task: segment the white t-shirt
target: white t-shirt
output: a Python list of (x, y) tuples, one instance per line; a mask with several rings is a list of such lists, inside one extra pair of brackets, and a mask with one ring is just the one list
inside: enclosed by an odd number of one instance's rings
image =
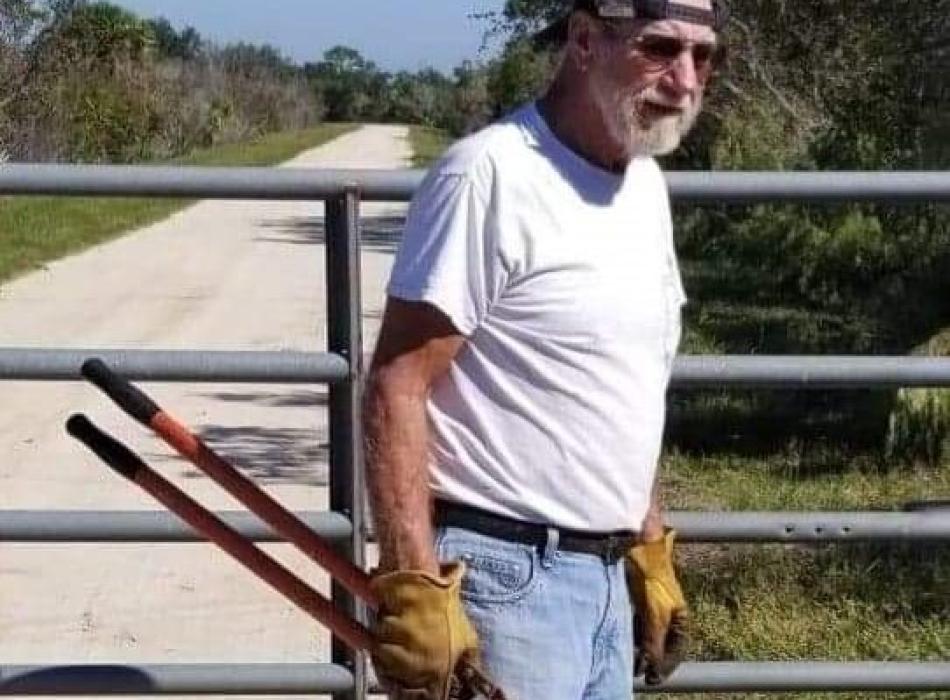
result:
[(514, 518), (580, 530), (603, 531), (638, 528), (648, 508), (664, 423), (666, 389), (680, 334), (680, 306), (685, 302), (672, 241), (668, 194), (662, 174), (653, 159), (636, 159), (622, 176), (598, 169), (561, 144), (532, 103), (496, 124), (455, 144), (428, 174), (412, 203), (387, 292), (394, 298), (432, 303), (468, 338), (447, 373), (434, 385), (428, 405), (433, 494)]

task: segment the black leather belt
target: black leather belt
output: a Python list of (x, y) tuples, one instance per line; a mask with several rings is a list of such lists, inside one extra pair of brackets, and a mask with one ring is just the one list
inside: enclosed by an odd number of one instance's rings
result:
[[(459, 527), (503, 540), (533, 545), (543, 548), (547, 545), (549, 525), (520, 521), (466, 505), (437, 499), (434, 505), (434, 525), (442, 527)], [(635, 531), (591, 532), (554, 528), (558, 534), (558, 549), (595, 555), (610, 563), (618, 561), (639, 540)]]

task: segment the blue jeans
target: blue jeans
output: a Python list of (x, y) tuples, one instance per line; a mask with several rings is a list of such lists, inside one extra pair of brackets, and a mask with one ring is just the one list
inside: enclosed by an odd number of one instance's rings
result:
[(631, 610), (622, 562), (607, 564), (598, 556), (558, 550), (555, 531), (550, 531), (546, 548), (514, 543), (454, 527), (438, 528), (435, 548), (441, 561), (463, 560), (468, 568), (463, 580), (462, 593), (466, 610), (478, 633), (486, 670), (505, 692), (509, 700), (629, 700), (632, 695), (633, 648)]

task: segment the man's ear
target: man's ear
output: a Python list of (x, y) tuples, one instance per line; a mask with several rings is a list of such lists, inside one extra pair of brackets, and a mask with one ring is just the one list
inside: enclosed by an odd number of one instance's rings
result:
[(580, 69), (586, 70), (590, 63), (597, 31), (597, 27), (593, 25), (595, 21), (589, 14), (582, 12), (574, 12), (569, 19), (566, 46), (566, 52)]

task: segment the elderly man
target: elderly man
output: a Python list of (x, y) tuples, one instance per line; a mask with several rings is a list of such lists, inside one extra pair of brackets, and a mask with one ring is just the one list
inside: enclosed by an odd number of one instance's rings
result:
[[(538, 37), (563, 44), (563, 59), (544, 97), (452, 147), (428, 175), (413, 201), (388, 290), (389, 298), (367, 387), (365, 410), (368, 475), (382, 558), (373, 583), (381, 598), (374, 663), (388, 686), (420, 690), (421, 697), (446, 698), (449, 675), (460, 656), (476, 657), (513, 700), (615, 700), (630, 697), (635, 672), (658, 684), (672, 671), (682, 654), (686, 608), (671, 562), (673, 533), (665, 530), (654, 483), (665, 413), (665, 394), (679, 338), (683, 295), (671, 234), (671, 220), (665, 180), (652, 157), (673, 150), (694, 122), (719, 53), (717, 34), (725, 15), (720, 3), (708, 0), (577, 0), (568, 14)], [(635, 663), (631, 600), (639, 633)]]

